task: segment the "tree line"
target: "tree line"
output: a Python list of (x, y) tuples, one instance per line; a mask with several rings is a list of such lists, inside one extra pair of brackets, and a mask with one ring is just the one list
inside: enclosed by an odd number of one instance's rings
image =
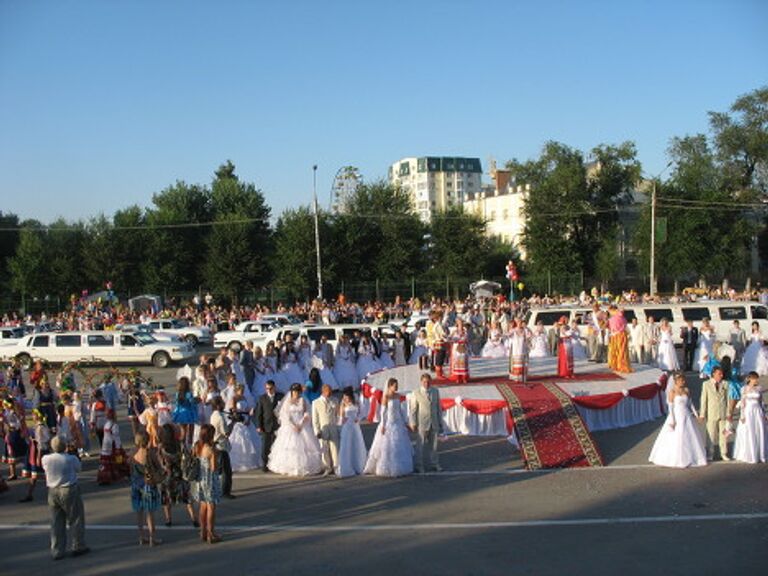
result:
[[(668, 151), (670, 162), (666, 175), (644, 175), (634, 143), (600, 144), (587, 153), (558, 142), (547, 142), (536, 159), (506, 163), (516, 182), (531, 185), (524, 211), (526, 222), (522, 242), (527, 259), (520, 264), (516, 247), (486, 235), (486, 222), (456, 206), (423, 223), (415, 213), (408, 191), (381, 181), (360, 184), (341, 213), (320, 210), (318, 217), (325, 294), (335, 296), (345, 281), (400, 281), (415, 277), (427, 279), (501, 277), (507, 260), (514, 257), (522, 267), (523, 278), (582, 274), (585, 281), (611, 281), (618, 275), (620, 263), (631, 261), (639, 279), (648, 268), (650, 237), (650, 203), (638, 201), (638, 190), (657, 185), (657, 214), (663, 233), (657, 235), (656, 259), (662, 276), (684, 280), (742, 275), (762, 266), (768, 252), (765, 203), (768, 198), (768, 87), (738, 98), (727, 113), (710, 113), (710, 133), (673, 138)], [(119, 294), (212, 292), (234, 302), (269, 285), (279, 285), (297, 299), (311, 298), (317, 289), (313, 210), (308, 205), (284, 211), (273, 224), (271, 210), (257, 185), (240, 180), (229, 160), (217, 169), (209, 185), (178, 182), (153, 195), (150, 207), (131, 206), (84, 221), (71, 222), (61, 219), (46, 225), (34, 220), (21, 220), (14, 214), (0, 211), (0, 288), (7, 294), (66, 298), (85, 289), (96, 291), (109, 282)]]

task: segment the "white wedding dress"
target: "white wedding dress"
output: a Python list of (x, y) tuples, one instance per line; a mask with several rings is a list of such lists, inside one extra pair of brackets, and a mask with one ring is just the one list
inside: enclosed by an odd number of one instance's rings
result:
[(684, 468), (691, 466), (703, 466), (708, 464), (702, 436), (694, 416), (689, 396), (676, 396), (670, 406), (670, 413), (657, 437), (650, 454), (649, 461), (657, 465), (669, 467)]
[[(323, 466), (319, 442), (313, 432), (311, 424), (311, 415), (309, 403), (302, 396), (296, 402), (289, 398), (284, 400), (279, 413), (280, 426), (269, 457), (268, 468), (276, 473), (294, 476), (304, 476), (318, 474), (323, 470)], [(299, 432), (294, 426), (299, 426)]]
[(359, 422), (361, 417), (359, 405), (352, 404), (342, 408), (341, 421), (340, 441), (338, 455), (339, 461), (335, 472), (338, 477), (347, 477), (362, 474), (366, 463), (367, 452)]
[(429, 352), (426, 345), (426, 340), (418, 336), (415, 341), (413, 349), (410, 357), (407, 362), (412, 365), (419, 363), (419, 359), (423, 356), (428, 356)]
[(658, 346), (657, 358), (656, 358), (658, 367), (660, 370), (671, 371), (679, 370), (679, 365), (675, 348), (673, 343), (673, 339), (671, 330), (662, 330), (660, 332), (660, 338)]
[(381, 365), (374, 356), (372, 347), (361, 344), (358, 351), (358, 357), (356, 367), (359, 381), (364, 380), (368, 374), (375, 372), (381, 369)]
[(262, 464), (261, 455), (261, 439), (255, 428), (250, 420), (250, 416), (243, 413), (248, 409), (247, 401), (241, 400), (237, 402), (236, 409), (243, 416), (243, 421), (235, 423), (229, 438), (231, 447), (229, 454), (231, 463), (232, 470), (240, 472), (261, 468)]
[(734, 448), (734, 459), (742, 462), (751, 463), (766, 462), (768, 458), (768, 439), (766, 435), (767, 429), (764, 410), (762, 404), (762, 388), (747, 393), (747, 387), (742, 387), (742, 393), (740, 422), (737, 427)]
[(712, 330), (700, 330), (699, 344), (695, 352), (693, 364), (698, 368), (699, 372), (702, 372), (704, 367), (711, 356), (712, 356), (715, 339), (715, 335)]
[(507, 357), (508, 353), (503, 341), (502, 333), (497, 329), (491, 329), (488, 339), (482, 349), (481, 353), (481, 357), (486, 358), (502, 358)]
[(749, 343), (744, 353), (741, 364), (740, 373), (745, 375), (752, 371), (757, 371), (758, 362), (763, 346), (763, 336), (761, 332), (751, 334)]
[(547, 337), (546, 332), (540, 331), (542, 332), (535, 332), (531, 339), (529, 358), (544, 358), (549, 356)]
[(572, 343), (573, 357), (574, 361), (581, 360), (586, 360), (588, 357), (587, 351), (585, 345), (582, 343), (580, 333), (578, 328), (572, 328), (572, 336), (571, 334)]
[(364, 473), (380, 476), (395, 477), (413, 473), (413, 450), (402, 412), (399, 398), (392, 398), (387, 403), (381, 414), (381, 420), (375, 434), (365, 467)]
[(333, 373), (336, 381), (339, 388), (351, 387), (355, 389), (359, 388), (360, 384), (355, 363), (353, 349), (348, 345), (339, 345), (336, 351), (335, 361), (333, 369)]

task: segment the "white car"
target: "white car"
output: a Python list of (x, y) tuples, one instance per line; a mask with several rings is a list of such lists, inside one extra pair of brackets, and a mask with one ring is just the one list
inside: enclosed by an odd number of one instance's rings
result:
[(115, 329), (125, 334), (136, 334), (134, 333), (148, 334), (158, 341), (163, 342), (185, 342), (184, 338), (183, 338), (177, 334), (155, 330), (145, 324), (125, 324), (115, 326)]
[(261, 321), (267, 321), (277, 323), (282, 326), (293, 325), (298, 325), (303, 323), (302, 319), (292, 314), (266, 314), (261, 317)]
[(161, 332), (171, 334), (176, 334), (195, 347), (198, 343), (209, 344), (213, 341), (210, 328), (203, 326), (197, 326), (191, 325), (188, 321), (180, 319), (158, 319), (151, 320), (146, 324), (152, 329)]
[(78, 362), (97, 363), (103, 362), (112, 363), (151, 364), (160, 368), (166, 367), (172, 362), (186, 362), (194, 356), (194, 348), (188, 342), (159, 342), (150, 335), (139, 332), (128, 334), (117, 331), (88, 331), (86, 332), (51, 332), (31, 334), (23, 338), (14, 346), (0, 348), (2, 355), (11, 358), (17, 358), (23, 366), (28, 367), (37, 359), (52, 363)]
[(270, 340), (275, 340), (278, 336), (281, 329), (280, 325), (272, 321), (247, 321), (239, 323), (234, 330), (229, 330), (217, 332), (214, 337), (214, 346), (218, 348), (223, 347), (231, 348), (237, 351), (241, 350), (246, 341), (250, 341), (259, 346), (263, 347)]
[(26, 332), (23, 327), (2, 326), (0, 329), (0, 346), (16, 345), (24, 336)]

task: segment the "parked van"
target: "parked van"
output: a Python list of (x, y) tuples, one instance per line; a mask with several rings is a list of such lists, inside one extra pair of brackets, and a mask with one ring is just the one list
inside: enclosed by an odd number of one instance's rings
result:
[[(668, 319), (672, 327), (676, 344), (681, 344), (680, 331), (689, 319), (699, 328), (704, 318), (709, 318), (718, 340), (723, 341), (729, 340), (729, 333), (733, 326), (733, 321), (738, 320), (748, 339), (751, 331), (751, 322), (757, 321), (763, 334), (768, 334), (768, 307), (752, 301), (748, 302), (717, 301), (713, 300), (690, 303), (672, 304), (637, 304), (621, 306), (627, 322), (631, 323), (633, 318), (637, 318), (639, 324), (646, 324), (651, 316), (658, 323), (664, 318)], [(576, 318), (584, 337), (587, 331), (586, 318), (592, 308), (563, 306), (532, 309), (529, 314), (527, 323), (532, 330), (540, 320), (548, 330), (562, 317), (566, 317), (569, 323)]]

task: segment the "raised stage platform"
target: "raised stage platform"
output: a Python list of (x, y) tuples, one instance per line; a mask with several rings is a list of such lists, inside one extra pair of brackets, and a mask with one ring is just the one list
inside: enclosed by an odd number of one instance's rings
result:
[[(662, 370), (646, 365), (633, 365), (634, 373), (620, 374), (610, 371), (606, 364), (598, 364), (583, 360), (575, 362), (575, 375), (573, 379), (557, 378), (557, 358), (537, 358), (530, 361), (528, 384), (534, 386), (540, 384), (554, 384), (568, 395), (590, 431), (595, 431), (627, 427), (661, 417), (665, 412), (664, 390), (667, 376)], [(448, 433), (469, 435), (510, 436), (514, 427), (508, 401), (497, 384), (509, 384), (507, 358), (472, 358), (470, 365), (470, 382), (461, 386), (446, 379), (433, 379), (440, 390), (445, 422)], [(378, 420), (378, 399), (390, 377), (398, 380), (400, 393), (406, 396), (418, 386), (422, 370), (412, 364), (370, 374), (363, 384), (364, 407), (371, 420)]]

